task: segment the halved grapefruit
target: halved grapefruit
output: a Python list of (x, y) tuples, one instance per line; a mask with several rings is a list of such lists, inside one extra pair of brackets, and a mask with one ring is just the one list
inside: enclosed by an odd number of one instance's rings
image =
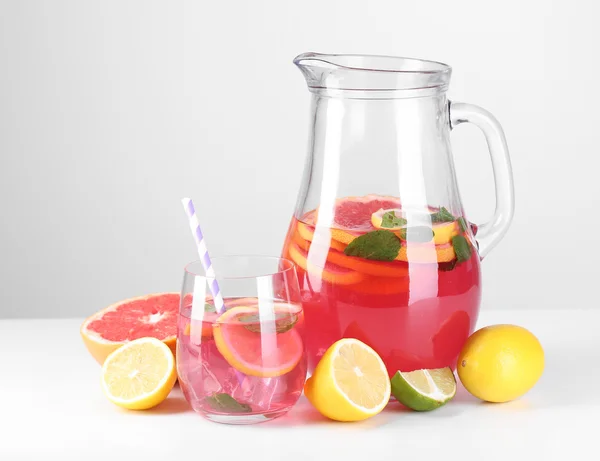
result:
[(80, 333), (86, 348), (98, 363), (103, 364), (109, 354), (127, 342), (144, 337), (152, 337), (163, 341), (175, 355), (176, 344), (177, 322), (180, 300), (180, 293), (156, 293), (117, 302), (103, 309), (86, 319), (81, 326)]
[(259, 308), (255, 306), (239, 306), (231, 308), (221, 315), (213, 325), (213, 334), (217, 348), (220, 353), (233, 368), (249, 376), (264, 377), (277, 377), (292, 371), (302, 358), (304, 347), (301, 337), (294, 326), (300, 320), (301, 309), (290, 305), (284, 306), (280, 304), (273, 308), (277, 318), (270, 327), (263, 319), (259, 319)]

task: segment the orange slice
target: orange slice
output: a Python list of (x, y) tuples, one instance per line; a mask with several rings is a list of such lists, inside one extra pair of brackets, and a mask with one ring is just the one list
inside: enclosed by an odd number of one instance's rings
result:
[[(232, 367), (246, 375), (260, 377), (276, 377), (281, 376), (293, 370), (302, 358), (304, 349), (303, 343), (298, 331), (294, 327), (284, 332), (276, 332), (275, 328), (265, 328), (265, 321), (249, 324), (241, 321), (241, 317), (254, 316), (258, 318), (259, 310), (257, 306), (238, 306), (230, 309), (221, 315), (213, 326), (213, 336), (218, 350), (225, 359)], [(296, 317), (303, 311), (289, 304), (289, 309), (277, 305), (274, 312)], [(258, 328), (247, 328), (251, 325)]]
[(308, 253), (293, 242), (289, 247), (289, 255), (293, 262), (299, 266), (303, 270), (332, 284), (347, 285), (359, 282), (365, 278), (365, 275), (359, 272), (336, 265), (326, 261), (323, 267), (319, 267), (307, 259)]
[(406, 265), (395, 262), (379, 261), (375, 261), (347, 255), (343, 253), (335, 251), (330, 251), (327, 258), (328, 261), (334, 264), (366, 274), (383, 277), (403, 277), (408, 275), (408, 268)]
[(301, 222), (298, 222), (297, 228), (299, 236), (305, 240), (311, 242), (315, 241), (323, 245), (327, 245), (331, 248), (335, 249), (342, 252), (347, 245), (337, 240), (333, 239), (333, 235), (330, 235), (330, 230), (320, 228), (316, 231), (317, 235), (315, 239), (315, 228), (309, 226)]
[(331, 229), (331, 237), (335, 240), (344, 244), (344, 248), (346, 246), (361, 234), (359, 233), (353, 233), (346, 231), (338, 229)]
[(433, 245), (430, 243), (425, 244), (413, 243), (406, 244), (403, 244), (398, 255), (395, 259), (400, 261), (404, 261), (414, 263), (425, 263), (448, 262), (453, 260), (456, 256), (452, 244), (450, 243), (442, 245)]
[(300, 248), (305, 251), (308, 251), (311, 245), (310, 241), (306, 240), (300, 236), (299, 232), (295, 231), (292, 235), (291, 241), (297, 245)]

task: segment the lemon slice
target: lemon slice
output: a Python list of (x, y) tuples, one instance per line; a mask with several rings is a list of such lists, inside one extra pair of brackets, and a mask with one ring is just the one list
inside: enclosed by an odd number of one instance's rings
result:
[[(401, 209), (398, 208), (394, 209), (381, 209), (373, 213), (371, 217), (371, 224), (377, 229), (383, 229), (395, 232), (402, 240), (406, 240), (406, 234), (401, 233), (410, 227), (408, 226), (422, 227), (420, 226), (430, 227), (433, 232), (432, 238), (435, 245), (444, 245), (450, 243), (453, 237), (459, 234), (459, 226), (457, 221), (433, 223), (430, 214), (423, 212), (412, 213), (411, 217), (407, 217), (407, 213)], [(383, 223), (383, 219), (387, 214), (387, 222)], [(432, 239), (427, 239), (424, 241), (429, 241)]]
[(306, 397), (319, 412), (328, 418), (339, 421), (360, 421), (376, 415), (384, 409), (390, 398), (391, 389), (390, 382), (384, 363), (375, 351), (367, 345), (356, 339), (344, 338), (333, 344), (325, 353), (305, 386)]
[(409, 372), (402, 372), (398, 371), (391, 380), (392, 393), (398, 401), (409, 408), (418, 411), (430, 411), (440, 407), (453, 398), (456, 392), (456, 380), (451, 369), (449, 368), (434, 369), (426, 370), (426, 369)]
[(143, 410), (151, 408), (164, 401), (174, 386), (177, 377), (174, 356), (168, 346), (156, 338), (144, 337), (127, 343), (111, 353), (103, 363), (101, 380), (103, 390), (108, 399), (115, 404), (121, 407), (133, 410)]

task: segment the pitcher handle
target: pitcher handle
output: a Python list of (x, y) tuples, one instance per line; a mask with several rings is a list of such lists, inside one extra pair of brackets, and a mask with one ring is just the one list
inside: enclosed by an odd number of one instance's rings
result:
[(507, 143), (502, 127), (492, 114), (480, 107), (469, 104), (457, 102), (449, 102), (449, 117), (451, 129), (460, 124), (466, 122), (475, 124), (483, 133), (486, 139), (492, 163), (495, 186), (496, 207), (492, 218), (487, 222), (479, 226), (476, 238), (479, 245), (479, 255), (482, 260), (496, 244), (502, 239), (509, 227), (514, 213), (514, 188), (511, 165)]

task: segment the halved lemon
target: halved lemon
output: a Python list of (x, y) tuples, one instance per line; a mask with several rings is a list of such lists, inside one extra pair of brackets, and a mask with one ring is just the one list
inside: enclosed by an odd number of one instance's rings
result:
[(305, 395), (314, 407), (322, 414), (331, 419), (339, 421), (360, 421), (376, 415), (384, 409), (390, 399), (391, 387), (389, 377), (383, 361), (373, 349), (364, 343), (356, 339), (344, 338), (333, 344), (326, 352), (318, 364), (312, 376), (307, 381), (305, 385)]
[(133, 410), (143, 410), (151, 408), (164, 401), (174, 386), (177, 377), (174, 356), (168, 346), (158, 339), (150, 337), (144, 337), (129, 342), (112, 352), (103, 363), (101, 380), (104, 393), (110, 401), (121, 407)]
[(273, 308), (274, 318), (272, 322), (265, 320), (265, 316), (259, 317), (259, 308), (255, 306), (239, 306), (229, 309), (220, 316), (213, 325), (213, 336), (218, 350), (228, 363), (237, 370), (249, 376), (264, 377), (277, 377), (292, 371), (302, 359), (304, 350), (302, 339), (295, 326), (301, 323), (303, 318), (301, 308), (286, 303), (279, 303)]

